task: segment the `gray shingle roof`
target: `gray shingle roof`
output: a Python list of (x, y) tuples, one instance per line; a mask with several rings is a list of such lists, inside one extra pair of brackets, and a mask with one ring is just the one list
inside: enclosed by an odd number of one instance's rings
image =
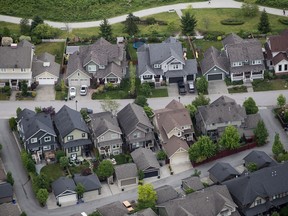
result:
[[(131, 215), (131, 214), (129, 215), (134, 216), (157, 216), (157, 214), (150, 208), (146, 209), (145, 209), (137, 212)], [(128, 214), (126, 215), (128, 216)]]
[(87, 126), (80, 113), (80, 112), (77, 111), (72, 109), (65, 105), (56, 113), (56, 114), (54, 118), (55, 125), (59, 132), (62, 137), (64, 137), (75, 129), (77, 129), (87, 133), (89, 133), (88, 127)]
[(66, 49), (66, 54), (73, 54), (75, 52), (79, 51), (79, 46), (67, 46)]
[(156, 189), (155, 190), (157, 194), (157, 199), (156, 204), (160, 204), (177, 198), (179, 197), (179, 194), (172, 186), (168, 185), (164, 185)]
[(251, 163), (255, 163), (257, 165), (258, 169), (269, 166), (273, 166), (277, 165), (277, 162), (269, 156), (263, 151), (253, 150), (246, 156), (242, 159), (245, 161), (245, 164)]
[(182, 182), (186, 184), (187, 186), (195, 191), (200, 190), (204, 188), (204, 186), (199, 177), (195, 176), (192, 176), (184, 179), (182, 179)]
[(10, 183), (1, 183), (0, 186), (0, 199), (2, 198), (13, 197), (13, 188)]
[(56, 197), (67, 190), (74, 191), (76, 194), (75, 190), (76, 186), (72, 178), (61, 177), (59, 178), (52, 183), (52, 186), (53, 192)]
[(115, 171), (116, 178), (119, 180), (124, 179), (136, 177), (138, 178), (138, 173), (137, 169), (136, 164), (132, 163), (126, 163), (128, 164), (117, 165), (114, 167)]
[(212, 166), (208, 171), (211, 175), (216, 178), (217, 182), (221, 183), (222, 182), (228, 179), (235, 177), (239, 175), (238, 171), (228, 163), (220, 162), (218, 162)]
[(160, 167), (160, 166), (154, 154), (151, 150), (152, 149), (141, 148), (137, 148), (139, 149), (135, 149), (131, 154), (133, 160), (137, 166), (138, 169), (143, 171), (147, 169), (148, 168), (155, 168), (159, 169)]
[(82, 176), (79, 174), (75, 174), (73, 178), (76, 184), (81, 183), (84, 187), (86, 192), (100, 189), (102, 187), (98, 177), (97, 175), (93, 173), (87, 176)]
[(101, 214), (103, 216), (123, 216), (128, 213), (128, 211), (121, 202), (117, 201), (112, 203), (111, 203), (98, 208), (97, 209)]
[(244, 40), (236, 34), (234, 33), (232, 33), (230, 34), (222, 40), (222, 43), (225, 48), (226, 45), (240, 43)]
[[(32, 76), (35, 77), (46, 71), (58, 77), (59, 77), (60, 68), (60, 64), (56, 63), (55, 60), (55, 56), (45, 52), (36, 59), (33, 60), (32, 67)], [(51, 64), (48, 66), (43, 66), (44, 62), (48, 62)]]
[(137, 124), (142, 124), (149, 128), (153, 129), (154, 128), (151, 123), (145, 112), (143, 108), (138, 105), (134, 103), (131, 103), (127, 105), (121, 110), (117, 113), (117, 117), (119, 121), (119, 123), (125, 134), (128, 135), (139, 125)]

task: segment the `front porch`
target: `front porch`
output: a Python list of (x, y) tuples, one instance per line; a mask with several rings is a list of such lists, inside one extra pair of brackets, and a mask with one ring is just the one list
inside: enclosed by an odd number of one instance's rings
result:
[(162, 86), (160, 85), (167, 79), (164, 76), (160, 75), (142, 75), (144, 76), (140, 76), (141, 82), (141, 84), (146, 82), (150, 82), (155, 84), (155, 88), (156, 87)]
[(231, 73), (231, 79), (232, 83), (234, 81), (238, 81), (243, 80), (244, 82), (248, 80), (253, 81), (255, 79), (264, 79), (264, 70), (256, 72), (251, 71), (238, 73)]

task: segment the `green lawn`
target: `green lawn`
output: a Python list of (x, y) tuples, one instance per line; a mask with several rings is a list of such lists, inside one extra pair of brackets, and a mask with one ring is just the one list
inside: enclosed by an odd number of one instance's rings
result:
[(93, 93), (92, 98), (93, 99), (102, 100), (107, 98), (114, 99), (127, 99), (129, 98), (128, 91), (118, 90), (109, 90), (111, 91), (107, 91), (102, 93), (95, 94), (97, 93)]
[(247, 92), (247, 87), (245, 86), (238, 86), (240, 87), (235, 86), (237, 87), (228, 88), (228, 92), (231, 93), (240, 93)]
[(55, 91), (55, 100), (65, 100), (66, 97), (67, 99), (68, 95), (68, 88), (66, 88), (65, 91)]
[(283, 90), (288, 89), (288, 82), (286, 80), (282, 79), (277, 79), (273, 80), (256, 80), (252, 82), (254, 91), (264, 91), (279, 90)]
[(9, 100), (10, 98), (10, 96), (5, 93), (0, 92), (0, 100)]
[(19, 35), (20, 33), (20, 25), (11, 23), (5, 22), (0, 21), (0, 33), (4, 31), (3, 30), (5, 27), (9, 29), (10, 31), (10, 33)]
[(152, 98), (159, 97), (168, 97), (168, 93), (167, 88), (154, 88), (156, 89), (152, 89), (152, 93), (150, 97)]
[(210, 47), (213, 46), (219, 50), (221, 50), (223, 46), (222, 47), (222, 42), (220, 41), (212, 41), (196, 39), (192, 42), (194, 43), (195, 47), (198, 51), (198, 54), (199, 60), (202, 60), (204, 56), (204, 52)]
[(54, 163), (56, 164), (52, 164), (46, 165), (46, 166), (42, 168), (40, 172), (51, 178), (52, 181), (54, 181), (60, 177), (63, 176), (65, 176), (65, 174), (61, 167), (59, 163)]
[(137, 52), (136, 54), (137, 51), (138, 50), (133, 47), (133, 43), (128, 43), (128, 46), (127, 46), (129, 54), (131, 58), (131, 61), (137, 61)]
[(36, 45), (35, 54), (38, 55), (43, 54), (41, 53), (47, 52), (53, 55), (55, 55), (55, 61), (60, 64), (62, 63), (62, 60), (65, 47), (65, 43), (63, 42), (58, 42), (56, 43), (43, 43)]
[(113, 157), (115, 158), (117, 165), (128, 163), (129, 163), (130, 160), (132, 160), (131, 156), (127, 154), (120, 154), (118, 155), (114, 155)]
[(89, 168), (89, 164), (86, 162), (85, 161), (82, 165), (76, 166), (71, 166), (70, 165), (69, 170), (71, 174), (71, 175), (78, 174), (80, 174), (83, 169)]

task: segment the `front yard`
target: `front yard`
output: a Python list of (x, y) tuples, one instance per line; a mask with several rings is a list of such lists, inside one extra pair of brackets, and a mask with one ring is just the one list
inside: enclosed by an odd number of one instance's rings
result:
[(288, 82), (284, 79), (266, 80), (267, 79), (263, 80), (254, 80), (252, 83), (254, 92), (255, 91), (268, 91), (279, 90), (283, 90), (288, 89)]
[(228, 92), (231, 94), (232, 93), (242, 93), (247, 92), (247, 87), (245, 86), (236, 86), (234, 87), (228, 88)]

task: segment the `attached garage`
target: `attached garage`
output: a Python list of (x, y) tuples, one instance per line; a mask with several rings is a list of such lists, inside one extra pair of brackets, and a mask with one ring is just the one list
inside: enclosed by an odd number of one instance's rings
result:
[(90, 79), (89, 75), (88, 75), (85, 73), (81, 71), (75, 71), (75, 72), (71, 74), (71, 75), (67, 77), (68, 81), (68, 85), (71, 86), (76, 86), (87, 85), (89, 88), (90, 84)]
[(144, 173), (144, 178), (154, 177), (159, 175), (158, 169), (157, 171), (145, 172)]
[(136, 165), (133, 163), (126, 163), (128, 164), (124, 164), (115, 166), (115, 175), (119, 189), (123, 189), (128, 186), (133, 186), (138, 185), (138, 173)]
[(131, 185), (136, 184), (137, 181), (135, 177), (134, 177), (130, 179), (121, 180), (120, 185), (123, 186)]
[(193, 82), (194, 78), (194, 75), (187, 75), (187, 81), (191, 81), (192, 80)]
[(40, 85), (53, 85), (57, 82), (59, 77), (52, 74), (48, 72), (44, 72), (40, 74), (35, 77), (35, 81)]
[(76, 194), (62, 195), (57, 198), (59, 204), (62, 205), (69, 203), (77, 203), (77, 194), (75, 193)]
[(223, 80), (223, 74), (222, 73), (220, 74), (210, 74), (206, 75), (208, 76), (208, 81), (219, 80)]
[(72, 178), (61, 177), (52, 183), (52, 189), (57, 201), (57, 205), (58, 204), (62, 205), (68, 203), (77, 203), (77, 194), (75, 190), (76, 186)]
[(177, 152), (169, 158), (170, 160), (170, 164), (178, 164), (190, 162), (188, 152), (184, 151), (186, 152)]
[(169, 83), (176, 83), (180, 81), (184, 82), (182, 81), (184, 81), (183, 77), (170, 77), (169, 79)]

